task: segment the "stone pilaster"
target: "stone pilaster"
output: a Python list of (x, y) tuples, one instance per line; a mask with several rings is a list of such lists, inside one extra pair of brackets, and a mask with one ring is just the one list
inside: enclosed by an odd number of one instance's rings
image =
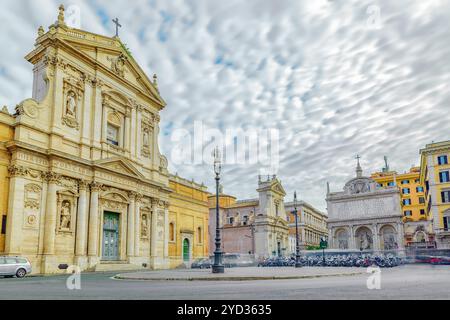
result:
[(155, 199), (152, 199), (151, 221), (151, 246), (150, 253), (152, 260), (156, 259), (157, 255), (157, 218), (158, 220), (157, 214), (158, 216), (157, 207), (159, 201)]
[(91, 189), (90, 206), (89, 224), (88, 231), (89, 229), (88, 246), (88, 254), (91, 261), (91, 265), (96, 263), (98, 259), (99, 229), (99, 192), (102, 186), (98, 182), (94, 182), (90, 184)]
[(87, 201), (88, 203), (87, 196), (87, 190), (88, 184), (84, 181), (79, 181), (79, 192), (77, 224), (76, 241), (76, 254), (77, 258), (80, 257), (85, 257), (87, 254), (86, 250), (87, 238), (87, 228), (88, 212)]
[(130, 199), (130, 203), (128, 209), (127, 231), (127, 256), (130, 257), (134, 257), (135, 255), (135, 249), (134, 245), (135, 241), (135, 221), (136, 209), (135, 211), (136, 203), (136, 193), (131, 191), (129, 195)]
[(5, 245), (5, 253), (12, 255), (19, 255), (21, 251), (22, 232), (21, 231), (24, 208), (23, 207), (24, 195), (25, 177), (28, 171), (23, 167), (12, 165), (8, 169), (10, 179), (9, 188), (9, 197), (7, 223)]
[(142, 199), (142, 195), (137, 193), (136, 197), (135, 206), (135, 231), (134, 236), (135, 234), (134, 245), (134, 252), (135, 256), (140, 256), (140, 247), (141, 229), (140, 208)]
[(55, 255), (55, 237), (56, 233), (57, 211), (57, 184), (60, 177), (59, 175), (52, 172), (44, 173), (44, 177), (48, 184), (47, 191), (47, 196), (46, 211), (44, 231), (44, 255)]
[[(164, 258), (167, 259), (168, 259), (169, 253), (169, 202), (165, 202), (164, 205), (164, 251)], [(192, 246), (194, 246), (194, 243), (192, 243)]]

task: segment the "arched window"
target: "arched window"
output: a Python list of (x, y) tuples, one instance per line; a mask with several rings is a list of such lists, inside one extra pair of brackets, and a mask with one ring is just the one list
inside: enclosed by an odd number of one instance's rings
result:
[(169, 226), (169, 237), (170, 241), (174, 242), (175, 240), (174, 224), (175, 223), (170, 223)]
[(200, 227), (198, 227), (197, 231), (198, 243), (202, 243), (202, 228)]

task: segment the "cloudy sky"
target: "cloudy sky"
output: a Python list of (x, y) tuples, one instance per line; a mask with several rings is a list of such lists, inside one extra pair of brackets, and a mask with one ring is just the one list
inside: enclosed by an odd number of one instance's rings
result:
[[(172, 158), (174, 134), (183, 130), (193, 132), (194, 121), (200, 121), (209, 128), (216, 128), (223, 132), (228, 129), (239, 128), (264, 132), (275, 128), (279, 133), (279, 175), (291, 201), (295, 189), (305, 200), (325, 211), (326, 181), (330, 181), (332, 190), (340, 190), (345, 182), (354, 175), (355, 155), (360, 154), (366, 175), (383, 167), (383, 155), (389, 156), (391, 168), (402, 172), (419, 163), (419, 149), (429, 142), (450, 139), (450, 27), (450, 1), (359, 1), (337, 0), (293, 1), (140, 0), (126, 1), (96, 0), (74, 1), (32, 0), (3, 0), (0, 4), (0, 105), (6, 105), (12, 110), (15, 104), (31, 96), (32, 67), (22, 58), (32, 49), (39, 25), (47, 27), (56, 20), (58, 4), (76, 5), (80, 8), (82, 29), (105, 35), (115, 34), (111, 18), (119, 17), (123, 26), (120, 37), (149, 76), (158, 73), (161, 94), (168, 104), (162, 115), (160, 144), (162, 152), (168, 156), (172, 172), (212, 187), (214, 183), (211, 165), (175, 164)], [(257, 176), (262, 164), (224, 164), (223, 184), (225, 192), (244, 198), (256, 196)]]

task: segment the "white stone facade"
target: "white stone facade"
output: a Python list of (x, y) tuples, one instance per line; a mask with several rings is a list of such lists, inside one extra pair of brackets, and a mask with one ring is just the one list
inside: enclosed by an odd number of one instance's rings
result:
[(329, 238), (329, 247), (334, 249), (353, 250), (367, 250), (371, 251), (388, 250), (404, 250), (404, 234), (400, 201), (400, 193), (397, 187), (382, 189), (378, 187), (376, 182), (370, 178), (363, 177), (361, 168), (358, 160), (357, 177), (346, 183), (343, 192), (328, 192), (327, 197), (328, 222)]

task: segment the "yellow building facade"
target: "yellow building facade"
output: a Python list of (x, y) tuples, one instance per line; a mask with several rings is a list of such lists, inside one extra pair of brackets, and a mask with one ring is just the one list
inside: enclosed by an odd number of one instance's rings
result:
[(170, 267), (174, 268), (183, 265), (188, 266), (195, 259), (208, 257), (208, 224), (209, 214), (208, 195), (207, 188), (192, 181), (189, 181), (178, 176), (170, 176), (169, 185), (172, 191), (169, 198), (169, 249)]
[(421, 170), (420, 181), (425, 186), (426, 208), (427, 213), (432, 217), (434, 231), (436, 235), (437, 248), (450, 249), (450, 166), (449, 162), (450, 158), (450, 141), (444, 141), (435, 143), (427, 144), (424, 148), (420, 150), (421, 158)]
[(64, 6), (60, 6), (57, 21), (46, 31), (40, 27), (34, 48), (25, 58), (34, 66), (33, 97), (20, 102), (11, 116), (6, 109), (0, 115), (0, 208), (1, 220), (0, 252), (6, 255), (27, 257), (32, 264), (34, 273), (49, 274), (65, 272), (57, 266), (64, 264), (77, 266), (84, 271), (159, 269), (174, 267), (182, 260), (181, 244), (186, 238), (190, 242), (188, 258), (207, 255), (208, 249), (207, 229), (208, 221), (208, 204), (206, 188), (179, 178), (170, 177), (167, 158), (160, 152), (158, 139), (161, 119), (159, 114), (167, 105), (160, 95), (156, 75), (150, 80), (118, 37), (108, 37), (69, 27), (65, 22)]
[(12, 140), (14, 131), (13, 128), (14, 118), (10, 115), (5, 107), (0, 113), (0, 254), (5, 252), (5, 240), (7, 220), (9, 189), (9, 179), (8, 168), (10, 164), (11, 157), (9, 152), (6, 147), (7, 142)]
[(379, 186), (384, 188), (397, 186), (400, 192), (401, 210), (402, 210), (404, 227), (404, 237), (406, 248), (432, 248), (436, 247), (435, 236), (431, 220), (431, 215), (427, 213), (426, 206), (425, 189), (423, 184), (420, 180), (420, 175), (421, 171), (420, 167), (412, 167), (409, 172), (399, 173), (395, 171), (384, 170), (380, 172), (372, 173), (371, 178), (377, 182)]
[(380, 187), (385, 187), (397, 185), (400, 189), (401, 195), (401, 202), (403, 214), (403, 222), (428, 220), (425, 208), (425, 198), (424, 187), (420, 182), (420, 167), (412, 167), (409, 172), (401, 173), (400, 174), (394, 171), (382, 172), (377, 172), (372, 174), (371, 177), (373, 179), (378, 183)]

